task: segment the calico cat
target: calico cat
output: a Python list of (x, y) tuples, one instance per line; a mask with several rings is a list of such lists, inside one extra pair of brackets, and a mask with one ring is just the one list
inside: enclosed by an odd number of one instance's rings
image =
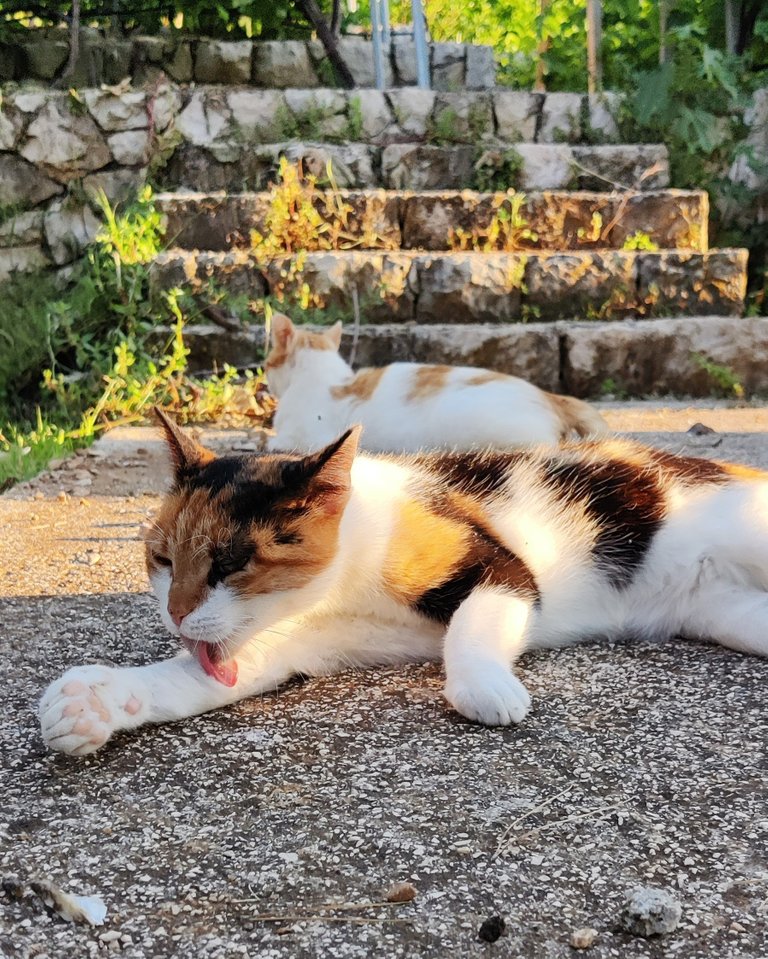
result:
[(272, 318), (271, 334), (272, 346), (265, 365), (270, 389), (279, 401), (274, 423), (276, 434), (267, 445), (269, 449), (315, 450), (355, 423), (362, 424), (364, 448), (382, 452), (415, 452), (422, 449), (447, 448), (464, 450), (489, 447), (504, 448), (542, 443), (554, 444), (575, 432), (580, 436), (604, 434), (608, 429), (601, 416), (586, 403), (571, 397), (550, 394), (519, 378), (483, 369), (396, 362), (385, 367), (362, 369), (356, 375), (338, 353), (342, 330), (340, 322), (325, 332), (312, 332), (295, 327), (287, 316), (276, 313)]
[(356, 455), (360, 430), (354, 427), (319, 452), (308, 455), (268, 453), (215, 457), (160, 414), (174, 464), (174, 481), (146, 538), (146, 564), (164, 625), (188, 650), (167, 661), (129, 669), (94, 665), (72, 668), (48, 688), (39, 707), (43, 736), (50, 748), (81, 755), (98, 750), (116, 730), (184, 718), (278, 688), (290, 676), (327, 674), (353, 666), (443, 658), (446, 700), (463, 716), (491, 726), (522, 722), (531, 705), (528, 693), (510, 667), (525, 649), (555, 647), (595, 637), (703, 637), (744, 652), (768, 655), (768, 474), (736, 466), (680, 457), (616, 439), (513, 452), (443, 453), (396, 457)]

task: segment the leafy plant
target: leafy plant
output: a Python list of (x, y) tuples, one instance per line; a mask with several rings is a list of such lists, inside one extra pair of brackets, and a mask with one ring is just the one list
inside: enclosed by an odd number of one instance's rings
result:
[(622, 249), (626, 251), (643, 251), (657, 252), (659, 248), (658, 244), (654, 241), (647, 232), (639, 230), (626, 237), (622, 245)]
[(538, 240), (537, 234), (530, 230), (528, 221), (522, 213), (525, 202), (525, 194), (510, 190), (503, 196), (494, 197), (494, 213), (487, 227), (481, 229), (476, 227), (469, 231), (459, 228), (452, 230), (449, 239), (451, 250), (469, 250), (481, 252), (491, 252), (495, 251), (512, 252), (531, 248)]
[(714, 362), (703, 354), (695, 351), (690, 355), (694, 363), (708, 375), (719, 392), (726, 396), (736, 397), (740, 399), (744, 397), (745, 391), (736, 373), (728, 366)]
[(523, 160), (518, 151), (513, 148), (504, 150), (490, 149), (482, 152), (474, 165), (472, 187), (482, 192), (504, 191), (516, 188), (519, 184), (523, 167)]

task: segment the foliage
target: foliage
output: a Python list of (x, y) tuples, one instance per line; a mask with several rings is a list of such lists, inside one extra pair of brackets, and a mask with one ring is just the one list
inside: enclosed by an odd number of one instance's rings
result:
[(730, 367), (716, 363), (701, 353), (695, 352), (690, 355), (695, 364), (708, 374), (711, 379), (716, 392), (727, 397), (742, 399), (745, 394), (744, 388), (737, 375)]
[(278, 182), (271, 185), (269, 207), (264, 219), (263, 231), (253, 230), (251, 236), (252, 247), (258, 259), (268, 260), (281, 255), (320, 250), (379, 249), (390, 249), (393, 245), (377, 234), (372, 221), (365, 218), (360, 222), (354, 222), (355, 210), (336, 185), (332, 165), (328, 164), (324, 181), (330, 188), (322, 188), (317, 175), (305, 172), (301, 165), (294, 166), (283, 156), (279, 164)]
[(519, 183), (523, 167), (523, 160), (519, 152), (513, 148), (504, 150), (492, 149), (483, 151), (474, 165), (472, 187), (482, 192), (504, 191), (515, 188)]
[(194, 317), (195, 306), (177, 290), (169, 291), (160, 302), (153, 302), (149, 288), (149, 264), (161, 247), (161, 219), (148, 189), (119, 217), (102, 196), (101, 202), (105, 223), (96, 240), (66, 285), (59, 286), (51, 275), (16, 277), (2, 285), (5, 299), (0, 336), (5, 347), (0, 352), (0, 486), (36, 473), (49, 459), (88, 443), (102, 430), (116, 423), (141, 420), (153, 404), (172, 409), (187, 419), (213, 419), (230, 410), (248, 418), (263, 418), (269, 411), (260, 376), (249, 375), (239, 383), (236, 370), (230, 367), (203, 379), (192, 378), (187, 371), (187, 350), (183, 336), (185, 320)]
[(637, 230), (632, 234), (626, 237), (622, 245), (622, 249), (628, 251), (642, 251), (657, 252), (659, 248), (658, 244), (653, 241), (649, 234), (641, 230)]
[(496, 251), (511, 252), (528, 249), (537, 242), (539, 236), (530, 230), (528, 222), (522, 213), (525, 200), (524, 194), (509, 190), (505, 196), (494, 198), (494, 214), (486, 228), (481, 230), (476, 227), (470, 232), (460, 228), (451, 231), (449, 239), (451, 250), (470, 250), (482, 252), (492, 252)]

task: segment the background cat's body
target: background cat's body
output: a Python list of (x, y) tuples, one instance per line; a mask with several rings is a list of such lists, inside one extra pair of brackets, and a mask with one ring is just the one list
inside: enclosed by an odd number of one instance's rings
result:
[(215, 459), (167, 424), (176, 464), (176, 481), (147, 540), (147, 566), (165, 624), (192, 652), (143, 669), (78, 668), (52, 685), (40, 706), (44, 735), (51, 747), (82, 754), (99, 747), (114, 729), (187, 716), (275, 688), (291, 675), (328, 673), (348, 666), (442, 657), (447, 671), (446, 697), (463, 715), (491, 725), (522, 721), (529, 708), (529, 695), (509, 667), (525, 648), (556, 646), (593, 637), (632, 635), (662, 639), (677, 633), (764, 655), (768, 649), (768, 477), (756, 471), (670, 455), (619, 441), (574, 444), (558, 450), (400, 457), (355, 457), (356, 435), (348, 435), (311, 457), (269, 455)]
[(483, 369), (399, 362), (380, 368), (366, 368), (355, 374), (338, 353), (341, 331), (340, 323), (325, 333), (312, 333), (293, 326), (286, 316), (277, 313), (273, 318), (273, 348), (266, 362), (270, 388), (279, 401), (274, 423), (276, 434), (269, 447), (273, 449), (315, 449), (328, 443), (348, 427), (359, 422), (364, 427), (363, 442), (366, 449), (387, 452), (415, 452), (422, 449), (448, 448), (459, 449), (505, 448), (557, 442), (575, 432), (581, 436), (608, 432), (602, 417), (587, 404), (575, 398), (550, 394), (519, 378)]

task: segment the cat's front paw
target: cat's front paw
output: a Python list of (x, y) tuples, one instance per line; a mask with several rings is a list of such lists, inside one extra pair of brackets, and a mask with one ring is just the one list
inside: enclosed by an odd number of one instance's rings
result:
[(75, 755), (86, 755), (99, 749), (116, 730), (135, 726), (144, 704), (121, 677), (119, 670), (101, 666), (84, 666), (71, 669), (49, 686), (41, 700), (39, 714), (43, 740), (51, 749)]
[(521, 681), (507, 668), (496, 663), (474, 665), (457, 678), (449, 676), (445, 688), (445, 695), (450, 704), (461, 714), (471, 720), (490, 726), (500, 726), (520, 723), (530, 710), (531, 702), (530, 695)]

